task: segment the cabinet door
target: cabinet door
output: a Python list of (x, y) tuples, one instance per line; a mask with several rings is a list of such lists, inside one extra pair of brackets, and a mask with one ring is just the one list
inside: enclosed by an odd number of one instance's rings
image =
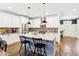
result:
[(18, 21), (20, 20), (18, 16), (12, 15), (7, 13), (1, 12), (0, 13), (0, 27), (19, 27), (20, 22)]
[(31, 28), (40, 28), (41, 20), (42, 19), (31, 19), (30, 22), (31, 22), (30, 27)]
[(46, 27), (49, 28), (58, 27), (59, 25), (59, 20), (58, 16), (55, 16), (51, 17), (47, 17), (46, 20), (47, 22)]
[(11, 15), (10, 23), (10, 27), (20, 27), (20, 21), (19, 17)]
[(9, 14), (4, 13), (0, 12), (0, 27), (6, 27), (10, 26), (10, 18)]

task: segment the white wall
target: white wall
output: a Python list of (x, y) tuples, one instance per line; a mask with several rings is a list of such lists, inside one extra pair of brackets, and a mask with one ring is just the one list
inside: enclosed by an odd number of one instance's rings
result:
[(77, 37), (77, 24), (70, 24), (73, 22), (69, 21), (65, 21), (63, 25), (62, 24), (60, 28), (62, 28), (60, 29), (64, 31), (64, 36)]
[(77, 37), (79, 40), (79, 20), (78, 18), (77, 25)]

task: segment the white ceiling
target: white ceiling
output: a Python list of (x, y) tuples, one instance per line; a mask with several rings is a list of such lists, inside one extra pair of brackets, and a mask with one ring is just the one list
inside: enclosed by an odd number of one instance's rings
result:
[[(79, 16), (79, 3), (46, 3), (46, 7), (45, 5), (46, 11), (46, 15), (51, 15), (57, 13), (61, 14), (60, 15), (60, 17), (65, 18), (65, 17), (68, 18), (75, 17)], [(30, 6), (31, 7), (30, 14), (29, 16), (32, 17), (42, 16), (43, 9), (41, 8), (43, 8), (43, 4), (41, 3), (0, 3), (0, 9), (2, 9), (10, 11), (21, 14), (28, 15), (28, 12), (27, 7)]]

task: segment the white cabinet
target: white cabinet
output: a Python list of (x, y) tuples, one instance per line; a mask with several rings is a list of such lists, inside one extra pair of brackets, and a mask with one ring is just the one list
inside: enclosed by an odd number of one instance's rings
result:
[(10, 27), (20, 27), (20, 21), (19, 17), (11, 15), (10, 23)]
[(1, 12), (0, 13), (0, 27), (19, 27), (20, 22), (19, 21), (19, 17), (17, 16), (12, 15), (7, 13)]
[(20, 41), (19, 36), (19, 35), (15, 33), (16, 34), (8, 34), (0, 35), (0, 37), (3, 38), (1, 39), (6, 41), (8, 45), (11, 44), (15, 43), (19, 41)]
[(10, 18), (8, 16), (9, 14), (4, 13), (0, 12), (0, 27), (3, 27), (10, 26)]
[(27, 33), (28, 31), (29, 25), (27, 24), (28, 20), (28, 18), (22, 17), (20, 17), (20, 33)]
[(38, 19), (31, 19), (30, 21), (31, 23), (29, 27), (32, 28), (40, 28), (41, 23), (41, 19), (40, 18)]
[(51, 28), (58, 27), (60, 24), (58, 16), (55, 16), (51, 17), (47, 17), (46, 19), (47, 23), (46, 26), (47, 28)]

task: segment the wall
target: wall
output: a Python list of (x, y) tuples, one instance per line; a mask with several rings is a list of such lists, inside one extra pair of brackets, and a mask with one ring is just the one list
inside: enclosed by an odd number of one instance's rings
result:
[(77, 37), (79, 40), (79, 18), (77, 21)]
[(70, 21), (65, 21), (63, 25), (62, 24), (60, 28), (62, 28), (60, 29), (64, 31), (64, 36), (77, 37), (77, 29), (78, 31), (77, 27), (78, 28), (77, 24), (72, 24), (72, 22)]

